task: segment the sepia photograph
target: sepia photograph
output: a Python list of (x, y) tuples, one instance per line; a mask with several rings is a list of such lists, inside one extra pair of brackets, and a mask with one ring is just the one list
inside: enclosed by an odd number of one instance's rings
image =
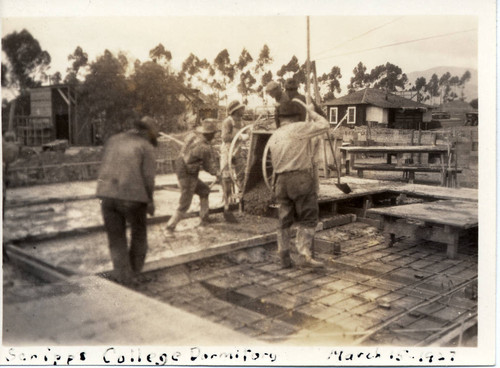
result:
[(496, 364), (496, 1), (424, 1), (416, 5), (398, 1), (241, 2), (150, 2), (72, 1), (1, 1), (1, 28), (3, 201), (2, 206), (2, 328), (1, 365), (221, 365), (285, 366), (470, 365)]

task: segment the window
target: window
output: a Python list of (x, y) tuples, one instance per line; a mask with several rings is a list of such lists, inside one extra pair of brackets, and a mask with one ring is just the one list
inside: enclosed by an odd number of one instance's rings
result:
[(348, 107), (348, 111), (347, 122), (349, 124), (355, 124), (356, 120), (356, 107)]
[(338, 108), (336, 107), (331, 107), (329, 111), (329, 118), (330, 123), (337, 124), (338, 120)]

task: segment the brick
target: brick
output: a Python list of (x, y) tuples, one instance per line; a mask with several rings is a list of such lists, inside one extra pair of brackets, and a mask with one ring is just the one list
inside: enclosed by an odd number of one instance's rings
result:
[(310, 289), (314, 287), (315, 286), (309, 283), (303, 282), (302, 283), (291, 286), (284, 289), (281, 289), (285, 291), (285, 292), (293, 295), (300, 294), (306, 290)]
[(246, 335), (247, 336), (255, 338), (263, 334), (263, 331), (260, 330), (251, 326), (248, 326), (246, 325), (242, 327), (237, 329), (237, 331)]
[(435, 261), (432, 260), (420, 259), (416, 261), (409, 264), (408, 266), (412, 268), (413, 269), (418, 270), (423, 269), (431, 265), (435, 264)]
[(365, 282), (363, 282), (363, 284), (374, 287), (389, 291), (393, 291), (398, 290), (406, 286), (402, 283), (397, 282), (381, 278), (375, 278), (369, 280)]
[(270, 286), (281, 283), (287, 280), (286, 278), (282, 276), (275, 275), (273, 276), (269, 276), (268, 278), (259, 280), (258, 283), (259, 285), (266, 286)]
[(435, 293), (437, 292), (430, 291), (422, 287), (422, 284), (419, 284), (418, 286), (398, 291), (408, 296), (417, 298), (423, 300), (427, 300), (432, 298), (439, 294)]
[(308, 302), (307, 298), (297, 295), (292, 295), (280, 292), (279, 293), (275, 293), (261, 298), (261, 302), (266, 304), (270, 304), (287, 310), (291, 310)]
[(335, 293), (335, 291), (329, 289), (324, 287), (323, 288), (319, 287), (314, 287), (300, 293), (300, 297), (301, 296), (311, 301), (315, 301), (325, 296)]
[(365, 303), (352, 308), (349, 312), (354, 315), (361, 315), (376, 308), (378, 308), (377, 304), (373, 302), (368, 302), (370, 303)]
[(340, 291), (355, 284), (354, 282), (341, 279), (329, 283), (323, 286), (331, 290), (336, 291)]
[(469, 312), (466, 309), (460, 308), (453, 306), (448, 306), (444, 308), (443, 308), (438, 311), (433, 313), (433, 317), (442, 319), (450, 322), (455, 321), (460, 317)]
[(341, 304), (337, 304), (351, 297), (350, 295), (344, 294), (340, 292), (335, 293), (319, 299), (318, 300), (317, 302), (321, 303), (328, 306), (332, 306), (336, 305), (338, 309), (339, 308), (343, 309), (343, 307)]
[(235, 277), (219, 276), (221, 277), (212, 278), (208, 280), (205, 281), (206, 283), (211, 285), (217, 288), (228, 290), (241, 287), (249, 284), (251, 280), (247, 280), (243, 278)]
[(367, 303), (366, 299), (354, 296), (351, 296), (351, 297), (340, 302), (335, 306), (342, 308), (347, 311), (349, 311), (353, 308), (360, 305), (365, 304)]
[(265, 319), (254, 323), (251, 327), (258, 330), (263, 332), (268, 336), (278, 338), (278, 340), (273, 340), (273, 343), (282, 339), (284, 340), (290, 335), (295, 333), (299, 330), (292, 325), (289, 324), (276, 319), (274, 320)]
[(398, 266), (381, 262), (379, 261), (373, 261), (363, 264), (363, 268), (365, 269), (369, 269), (375, 271), (379, 274), (387, 273), (388, 272), (392, 271), (398, 267)]
[(331, 311), (331, 307), (327, 306), (323, 304), (312, 302), (314, 303), (308, 303), (304, 305), (297, 308), (295, 312), (301, 313), (308, 316), (312, 318), (319, 318), (317, 317), (320, 313), (324, 313), (326, 311)]
[(339, 277), (343, 279), (344, 280), (353, 281), (351, 282), (361, 283), (368, 280), (373, 277), (359, 273), (346, 271), (340, 274)]
[(337, 281), (340, 279), (338, 278), (339, 277), (327, 275), (329, 276), (322, 276), (311, 281), (312, 284), (315, 285), (321, 286), (327, 284), (331, 282)]
[(452, 267), (449, 263), (441, 262), (437, 263), (433, 263), (424, 268), (426, 271), (434, 273), (439, 273), (444, 271)]
[(207, 311), (213, 312), (227, 308), (232, 307), (234, 306), (231, 303), (217, 299), (218, 298), (198, 298), (192, 302), (200, 308)]
[(401, 298), (393, 301), (391, 303), (392, 306), (407, 309), (411, 308), (415, 306), (423, 300), (420, 299), (415, 297), (409, 296), (405, 296)]
[(361, 284), (355, 284), (355, 285), (348, 287), (342, 290), (342, 292), (351, 295), (357, 295), (362, 293), (370, 289), (370, 286), (368, 286)]
[(352, 315), (340, 321), (339, 323), (345, 330), (355, 332), (361, 332), (365, 331), (378, 324), (379, 320), (366, 315)]
[(383, 289), (370, 287), (369, 289), (359, 294), (359, 295), (367, 300), (369, 300), (374, 301), (382, 296), (386, 295), (390, 292), (388, 291)]
[(254, 284), (252, 285), (248, 285), (241, 287), (237, 288), (235, 291), (238, 293), (254, 299), (259, 299), (264, 296), (274, 292), (275, 291), (271, 288)]

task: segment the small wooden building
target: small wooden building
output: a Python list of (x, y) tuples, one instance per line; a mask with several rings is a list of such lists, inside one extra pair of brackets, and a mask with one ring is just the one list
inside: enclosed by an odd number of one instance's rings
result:
[(428, 120), (427, 116), (430, 111), (431, 107), (426, 105), (382, 90), (371, 88), (367, 88), (336, 99), (330, 100), (323, 103), (326, 108), (328, 119), (332, 124), (336, 124), (345, 117), (348, 126), (379, 125), (385, 127), (399, 129), (418, 129), (421, 123)]
[(19, 141), (23, 144), (29, 146), (39, 146), (57, 140), (67, 140), (69, 145), (90, 145), (92, 142), (92, 136), (91, 127), (87, 124), (80, 124), (77, 115), (77, 94), (73, 86), (60, 84), (35, 88), (29, 90), (30, 98), (30, 116), (21, 116), (16, 118), (16, 130)]

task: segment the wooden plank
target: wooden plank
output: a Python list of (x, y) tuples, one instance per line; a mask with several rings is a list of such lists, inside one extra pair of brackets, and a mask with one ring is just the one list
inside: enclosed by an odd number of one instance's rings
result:
[(383, 153), (387, 154), (392, 153), (444, 153), (448, 152), (448, 147), (443, 145), (422, 145), (418, 146), (404, 145), (399, 146), (345, 146), (340, 148), (341, 151), (348, 153)]
[(423, 221), (437, 224), (448, 225), (464, 229), (472, 228), (478, 226), (477, 202), (453, 200), (442, 200), (434, 202), (418, 203), (391, 207), (370, 209), (367, 213), (376, 214)]
[(168, 258), (162, 259), (145, 264), (143, 272), (148, 272), (157, 270), (198, 260), (209, 258), (218, 255), (225, 254), (230, 252), (268, 244), (276, 242), (276, 232), (275, 232), (253, 237), (243, 240), (232, 241), (227, 243), (218, 245), (192, 253), (183, 254)]

